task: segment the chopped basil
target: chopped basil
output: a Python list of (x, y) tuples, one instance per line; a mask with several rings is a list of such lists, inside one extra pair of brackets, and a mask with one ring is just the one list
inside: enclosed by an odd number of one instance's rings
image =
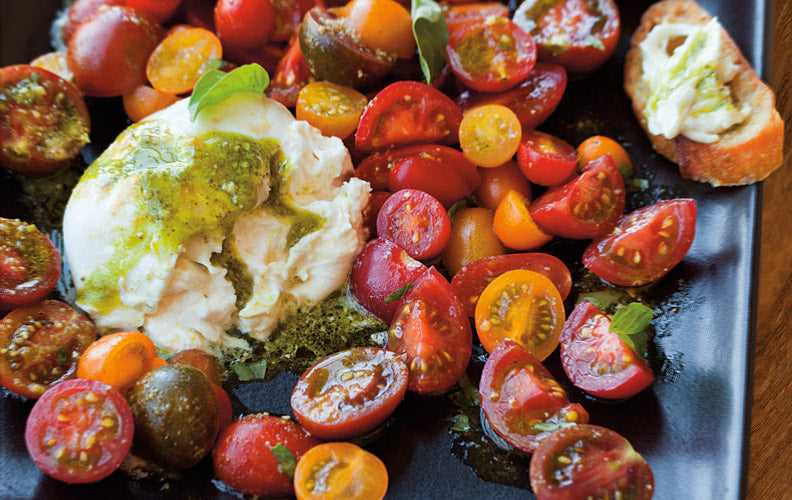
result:
[(476, 199), (470, 196), (461, 199), (454, 203), (448, 210), (448, 214), (451, 219), (456, 213), (465, 208), (477, 206)]
[(471, 428), (469, 419), (467, 415), (461, 414), (457, 414), (452, 417), (452, 421), (451, 430), (458, 432), (465, 432), (470, 431)]
[(566, 423), (544, 422), (535, 422), (532, 427), (534, 431), (539, 432), (553, 432), (555, 431), (571, 425), (576, 425), (573, 423)]
[(69, 354), (63, 347), (59, 347), (58, 349), (57, 356), (59, 363), (64, 364), (69, 362), (70, 358)]
[(263, 93), (269, 84), (269, 74), (259, 65), (254, 63), (241, 66), (228, 73), (215, 69), (210, 69), (199, 79), (195, 86), (188, 105), (191, 121), (194, 121), (196, 117), (203, 109), (226, 99), (233, 94), (246, 91), (259, 93)]
[(589, 35), (587, 39), (588, 45), (592, 46), (601, 51), (605, 51), (607, 49), (604, 45), (601, 40), (593, 35)]
[(293, 479), (296, 465), (296, 460), (293, 454), (283, 444), (279, 443), (270, 448), (278, 463), (278, 470), (282, 473), (287, 475), (291, 479)]
[(432, 79), (438, 75), (446, 63), (446, 46), (449, 36), (448, 28), (440, 5), (432, 0), (412, 0), (411, 10), (412, 28), (418, 51), (420, 67), (427, 83), (431, 83)]
[(256, 380), (261, 380), (265, 378), (267, 370), (267, 361), (264, 360), (247, 363), (239, 362), (233, 364), (232, 367), (237, 376), (241, 382)]
[(580, 296), (575, 305), (582, 303), (586, 299), (603, 312), (611, 306), (619, 301), (620, 293), (614, 290), (604, 290), (600, 291), (588, 292)]
[(413, 285), (413, 283), (409, 283), (388, 295), (385, 300), (386, 304), (399, 300), (405, 296), (409, 290)]
[(617, 333), (624, 342), (637, 354), (643, 356), (646, 351), (648, 339), (646, 329), (650, 324), (654, 314), (652, 309), (638, 302), (633, 302), (628, 305), (617, 310), (612, 319), (610, 325), (610, 331)]
[(480, 398), (478, 389), (474, 386), (468, 377), (467, 374), (463, 374), (458, 383), (459, 386), (467, 401), (475, 406), (480, 406)]

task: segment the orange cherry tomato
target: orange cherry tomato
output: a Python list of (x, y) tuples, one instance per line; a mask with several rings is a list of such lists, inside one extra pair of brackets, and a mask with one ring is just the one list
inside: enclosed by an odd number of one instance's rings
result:
[(610, 138), (603, 136), (593, 136), (584, 140), (577, 148), (580, 164), (584, 165), (606, 154), (610, 154), (614, 162), (619, 169), (622, 175), (634, 173), (634, 168), (627, 152), (618, 142)]
[(143, 375), (157, 367), (167, 365), (166, 361), (158, 357), (156, 348), (150, 338), (143, 333), (135, 332), (121, 332), (104, 336), (93, 343), (83, 352), (78, 363), (77, 372), (77, 378), (96, 380), (107, 384), (124, 393), (136, 383)]
[(167, 107), (174, 103), (178, 99), (175, 95), (160, 91), (146, 85), (138, 87), (131, 92), (123, 95), (123, 103), (124, 109), (128, 117), (134, 122), (139, 121), (151, 114)]
[(299, 93), (296, 108), (296, 116), (298, 120), (304, 120), (320, 130), (325, 136), (334, 136), (344, 139), (353, 133), (357, 127), (359, 119), (368, 102), (365, 96), (351, 88), (329, 82), (318, 81), (307, 84)]
[(69, 69), (66, 56), (66, 52), (58, 51), (44, 54), (31, 61), (30, 65), (47, 70), (72, 83), (74, 83), (74, 73)]
[(521, 137), (521, 125), (518, 118), (512, 110), (496, 103), (475, 108), (464, 115), (459, 128), (459, 142), (464, 155), (472, 162), (481, 167), (496, 167), (511, 159), (519, 148)]
[(179, 351), (167, 358), (168, 365), (177, 363), (190, 365), (202, 371), (213, 384), (218, 385), (222, 384), (221, 366), (219, 360), (214, 356), (200, 349), (194, 348)]
[(451, 232), (449, 242), (443, 255), (443, 263), (451, 274), (455, 274), (465, 265), (476, 260), (505, 253), (505, 249), (493, 230), (493, 213), (486, 208), (478, 207), (468, 207), (457, 211), (451, 219)]
[(478, 300), (475, 310), (476, 331), (483, 346), (490, 354), (503, 339), (510, 339), (520, 344), (540, 361), (548, 357), (559, 343), (559, 337), (565, 321), (565, 312), (562, 299), (555, 285), (545, 276), (533, 271), (521, 269), (506, 272), (495, 279), (485, 288)]
[(516, 191), (510, 191), (500, 203), (496, 209), (493, 221), (493, 230), (504, 245), (514, 250), (527, 250), (539, 247), (552, 240), (552, 235), (545, 233), (536, 223), (528, 211), (528, 199)]
[(402, 5), (393, 0), (352, 0), (345, 8), (347, 26), (359, 37), (361, 44), (369, 48), (381, 50), (387, 53), (395, 54), (400, 58), (410, 58), (415, 54), (416, 46), (414, 36), (412, 32), (412, 22), (410, 14)]
[(474, 193), (478, 202), (493, 211), (495, 211), (502, 200), (508, 193), (509, 191), (514, 190), (530, 201), (532, 197), (530, 184), (517, 165), (514, 161), (510, 160), (500, 166), (491, 168), (479, 168), (478, 170), (481, 177), (481, 183), (478, 189)]
[(173, 32), (160, 42), (149, 57), (146, 68), (146, 75), (154, 88), (163, 92), (174, 94), (189, 92), (201, 76), (210, 69), (210, 61), (221, 59), (222, 55), (222, 46), (218, 37), (210, 31), (202, 28), (191, 28)]
[(300, 500), (355, 498), (376, 500), (384, 498), (388, 484), (388, 475), (384, 464), (378, 457), (354, 444), (345, 442), (333, 442), (318, 445), (312, 448), (299, 459), (294, 474), (294, 484), (296, 496)]

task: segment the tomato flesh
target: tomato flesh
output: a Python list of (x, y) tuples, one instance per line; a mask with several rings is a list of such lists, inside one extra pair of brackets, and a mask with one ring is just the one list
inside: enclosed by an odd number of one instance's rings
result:
[(313, 78), (301, 50), (299, 40), (295, 39), (290, 43), (286, 52), (278, 63), (272, 78), (271, 84), (267, 90), (267, 95), (288, 107), (295, 107), (301, 90), (306, 85), (313, 80)]
[(525, 176), (535, 184), (550, 186), (560, 184), (569, 179), (573, 174), (577, 165), (577, 154), (571, 145), (559, 138), (536, 130), (523, 131), (521, 143), (517, 156), (518, 165)]
[(388, 487), (388, 476), (386, 467), (378, 457), (354, 444), (343, 442), (322, 443), (309, 450), (298, 462), (294, 475), (295, 492), (298, 500), (311, 500), (353, 498), (380, 500), (384, 498)]
[(446, 248), (450, 237), (451, 225), (449, 216), (439, 201), (430, 195), (422, 191), (411, 189), (404, 189), (393, 194), (383, 205), (377, 218), (377, 233), (379, 237), (392, 241), (401, 247), (414, 259), (423, 260), (437, 256)]
[(509, 11), (507, 6), (499, 2), (476, 2), (463, 5), (450, 5), (443, 13), (450, 34), (470, 21), (484, 19), (493, 16), (505, 18), (509, 18)]
[(34, 226), (15, 219), (0, 218), (0, 311), (7, 311), (17, 307), (31, 305), (43, 299), (54, 289), (60, 276), (61, 260), (59, 253), (48, 237)]

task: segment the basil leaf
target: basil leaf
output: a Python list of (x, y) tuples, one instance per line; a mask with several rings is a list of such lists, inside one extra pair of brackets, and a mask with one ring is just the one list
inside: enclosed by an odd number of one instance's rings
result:
[(432, 79), (439, 74), (446, 62), (446, 47), (449, 37), (449, 31), (440, 5), (432, 0), (412, 0), (411, 10), (412, 28), (418, 51), (420, 67), (427, 83), (431, 83)]
[(282, 473), (287, 475), (291, 479), (293, 479), (296, 464), (296, 460), (293, 454), (283, 444), (279, 443), (270, 448), (278, 463), (278, 470)]
[(232, 365), (234, 371), (241, 382), (251, 381), (252, 380), (260, 380), (265, 378), (267, 370), (267, 360), (261, 360), (255, 362), (245, 363), (239, 362)]
[(410, 283), (406, 285), (388, 295), (385, 300), (386, 304), (396, 301), (404, 297), (411, 287), (412, 287), (413, 283)]
[(460, 388), (467, 401), (475, 406), (480, 406), (480, 398), (478, 389), (476, 388), (465, 373), (462, 376), (458, 382)]
[(533, 424), (532, 429), (537, 432), (553, 432), (557, 430), (572, 425), (576, 425), (573, 423), (564, 423), (542, 422), (537, 422)]
[(587, 300), (603, 312), (618, 301), (620, 297), (620, 293), (614, 290), (602, 290), (604, 291), (589, 292), (579, 297), (575, 305), (577, 305)]
[(465, 208), (476, 206), (476, 200), (471, 196), (460, 199), (454, 203), (448, 210), (448, 214), (451, 219), (458, 211), (459, 211)]
[(254, 63), (241, 66), (230, 72), (226, 73), (216, 69), (212, 69), (207, 72), (199, 79), (194, 88), (188, 106), (191, 121), (195, 121), (198, 114), (205, 108), (222, 101), (236, 93), (246, 91), (263, 93), (269, 84), (269, 74), (259, 65)]
[(452, 417), (452, 421), (451, 430), (458, 432), (468, 432), (471, 428), (469, 419), (467, 415), (461, 414), (457, 414)]
[(592, 35), (589, 35), (587, 39), (588, 45), (592, 46), (601, 51), (605, 51), (607, 49), (606, 48), (600, 39)]
[(70, 358), (69, 352), (67, 351), (62, 347), (58, 347), (57, 358), (59, 362), (59, 363), (64, 364), (68, 362), (69, 362)]
[(643, 356), (646, 351), (648, 341), (646, 329), (651, 323), (653, 316), (653, 310), (642, 304), (637, 302), (633, 302), (628, 305), (617, 310), (612, 319), (610, 325), (610, 331), (617, 333), (622, 340), (638, 355)]

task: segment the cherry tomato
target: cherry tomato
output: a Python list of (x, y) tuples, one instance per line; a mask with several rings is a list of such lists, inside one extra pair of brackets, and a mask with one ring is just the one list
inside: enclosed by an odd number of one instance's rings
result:
[(394, 315), (403, 303), (404, 298), (385, 302), (389, 296), (403, 287), (413, 282), (426, 271), (426, 267), (420, 262), (412, 258), (399, 246), (385, 239), (378, 238), (371, 241), (366, 245), (353, 264), (350, 276), (350, 291), (358, 302), (370, 312), (389, 324)]
[(404, 397), (407, 388), (408, 372), (405, 362), (388, 350), (371, 347), (358, 347), (339, 352), (321, 360), (303, 373), (294, 388), (291, 398), (291, 407), (299, 423), (311, 433), (323, 439), (340, 440), (362, 435), (374, 429), (388, 418)]
[(129, 93), (123, 95), (123, 103), (124, 109), (128, 117), (134, 122), (140, 121), (151, 114), (167, 107), (176, 102), (179, 98), (175, 95), (160, 91), (146, 85), (141, 85)]
[(514, 341), (506, 339), (496, 347), (485, 362), (479, 386), (481, 408), (492, 429), (508, 443), (516, 448), (530, 453), (534, 451), (539, 443), (558, 427), (588, 422), (589, 414), (580, 404), (570, 402), (565, 392), (548, 371), (530, 352)]
[(551, 115), (558, 105), (564, 93), (567, 82), (566, 71), (560, 66), (552, 64), (537, 63), (525, 79), (515, 87), (505, 91), (496, 93), (485, 93), (467, 90), (460, 94), (456, 102), (465, 113), (474, 108), (488, 104), (499, 104), (509, 108), (515, 113), (524, 129), (536, 128), (541, 124)]
[(453, 274), (470, 262), (483, 258), (505, 253), (505, 249), (495, 234), (492, 228), (493, 215), (490, 210), (480, 207), (467, 207), (457, 211), (451, 219), (451, 232), (449, 242), (443, 255), (443, 262), (449, 273)]
[(216, 0), (182, 0), (182, 4), (186, 23), (193, 27), (199, 27), (214, 31), (214, 8), (216, 4)]
[(561, 0), (548, 2), (543, 0), (525, 0), (514, 14), (514, 22), (532, 35), (537, 44), (539, 60), (560, 64), (571, 74), (576, 75), (591, 72), (605, 62), (615, 50), (620, 35), (620, 20), (618, 10), (613, 0)]
[(394, 0), (352, 0), (345, 7), (347, 26), (358, 36), (361, 43), (369, 48), (395, 54), (400, 58), (410, 58), (415, 54), (416, 46), (415, 40), (412, 30), (412, 22), (410, 14), (404, 7)]
[(165, 361), (159, 358), (154, 344), (149, 337), (142, 333), (136, 332), (120, 332), (107, 335), (92, 343), (81, 355), (77, 369), (77, 377), (83, 379), (97, 380), (111, 386), (115, 389), (124, 394), (145, 374), (155, 368), (164, 365)]
[(171, 94), (179, 94), (191, 91), (200, 77), (210, 69), (210, 62), (222, 59), (222, 48), (220, 40), (212, 32), (202, 28), (191, 28), (177, 31), (165, 37), (153, 51), (148, 59), (146, 70), (147, 77), (152, 86), (157, 90)]
[(606, 155), (588, 164), (582, 173), (564, 184), (553, 187), (530, 205), (530, 214), (539, 226), (549, 233), (566, 238), (580, 239), (591, 238), (608, 233), (615, 225), (624, 212), (626, 194), (622, 176), (610, 157)]
[(610, 154), (623, 176), (627, 175), (634, 174), (634, 168), (628, 154), (622, 146), (614, 140), (604, 136), (593, 136), (586, 139), (578, 146), (577, 151), (581, 165), (585, 165), (598, 158), (606, 154)]
[(492, 16), (485, 19), (472, 20), (460, 26), (451, 34), (446, 47), (447, 59), (452, 72), (468, 87), (484, 92), (499, 92), (512, 88), (527, 76), (536, 62), (536, 46), (532, 37), (507, 18)]
[(154, 21), (161, 23), (167, 20), (173, 15), (180, 4), (182, 0), (126, 0), (126, 5), (133, 8)]
[(465, 114), (459, 127), (459, 138), (460, 146), (466, 158), (478, 166), (487, 167), (496, 167), (501, 165), (512, 158), (519, 148), (521, 136), (521, 125), (516, 115), (507, 107), (496, 104), (489, 104), (473, 109)]
[(369, 239), (375, 237), (377, 233), (376, 225), (379, 212), (382, 207), (389, 197), (393, 194), (386, 191), (373, 191), (369, 196), (367, 204), (362, 213), (363, 226)]
[(695, 235), (696, 215), (695, 201), (691, 199), (677, 199), (662, 201), (627, 214), (617, 222), (613, 231), (594, 240), (585, 250), (583, 256), (583, 265), (606, 281), (623, 286), (640, 286), (659, 279), (683, 259), (692, 244)]
[(373, 98), (362, 114), (355, 138), (355, 144), (362, 152), (419, 142), (450, 144), (457, 142), (460, 123), (462, 118), (460, 110), (453, 101), (440, 91), (423, 83), (402, 81), (388, 85)]
[(517, 161), (521, 171), (532, 183), (547, 186), (560, 184), (569, 179), (573, 174), (577, 165), (577, 155), (573, 147), (561, 139), (551, 135), (535, 130), (528, 130), (523, 132), (522, 140), (517, 155)]
[(43, 299), (54, 289), (60, 275), (61, 261), (60, 255), (49, 238), (34, 226), (15, 219), (0, 218), (0, 311), (7, 311), (17, 307), (31, 305)]
[(563, 368), (572, 383), (577, 387), (596, 397), (611, 399), (619, 399), (631, 397), (644, 389), (653, 382), (654, 376), (646, 361), (623, 342), (617, 333), (610, 331), (610, 319), (587, 300), (577, 305), (567, 320), (560, 335), (560, 352)]
[(272, 0), (273, 7), (275, 12), (275, 26), (274, 30), (270, 36), (270, 40), (275, 41), (287, 41), (291, 39), (296, 30), (306, 13), (318, 3), (314, 0)]
[(221, 434), (213, 451), (213, 462), (215, 476), (232, 489), (244, 494), (253, 495), (286, 497), (293, 493), (294, 488), (291, 478), (279, 470), (279, 462), (272, 450), (280, 445), (285, 448), (298, 460), (310, 449), (321, 442), (287, 417), (280, 417), (259, 413), (244, 416), (227, 427)]
[(80, 355), (96, 339), (95, 329), (89, 320), (64, 303), (53, 300), (46, 300), (36, 304), (16, 309), (0, 320), (0, 383), (13, 392), (29, 398), (38, 398), (48, 388), (64, 380), (74, 378)]
[[(236, 66), (254, 63), (261, 65), (268, 73), (273, 73), (283, 56), (286, 48), (280, 44), (274, 43), (265, 43), (250, 49), (241, 48), (227, 44), (223, 45), (224, 60), (228, 62), (219, 68), (224, 71), (228, 71)], [(227, 70), (229, 62), (233, 67)]]
[(392, 323), (388, 333), (387, 348), (400, 355), (405, 355), (409, 373), (408, 390), (420, 392), (434, 392), (444, 390), (455, 384), (465, 371), (470, 359), (472, 348), (472, 335), (469, 321), (465, 314), (463, 305), (456, 297), (449, 283), (432, 266), (415, 281), (404, 298), (404, 305)]
[(466, 182), (457, 173), (452, 166), (446, 164), (438, 159), (427, 156), (410, 156), (395, 161), (388, 177), (388, 188), (393, 192), (405, 189), (414, 189), (423, 191), (434, 197), (445, 207), (450, 207), (455, 202), (472, 194), (472, 190)]
[(221, 373), (222, 369), (220, 362), (216, 357), (200, 349), (194, 348), (179, 351), (168, 357), (167, 364), (175, 364), (177, 363), (190, 365), (197, 368), (202, 371), (213, 384), (218, 385), (222, 384), (222, 377)]
[(95, 15), (81, 24), (70, 40), (67, 53), (68, 64), (74, 74), (77, 86), (86, 94), (91, 96), (106, 97), (119, 96), (132, 91), (146, 81), (145, 69), (149, 56), (157, 45), (161, 34), (161, 27), (129, 7), (114, 6), (98, 10)]
[(478, 170), (482, 180), (480, 187), (474, 193), (478, 202), (493, 211), (495, 211), (500, 203), (509, 191), (514, 190), (528, 200), (530, 200), (532, 196), (530, 184), (517, 165), (514, 161), (511, 160), (497, 167), (485, 168), (479, 168)]
[(221, 432), (232, 423), (233, 417), (233, 410), (232, 403), (228, 394), (221, 386), (213, 383), (212, 385), (218, 400), (219, 409), (218, 414), (219, 423), (218, 428), (220, 432)]
[(69, 483), (89, 483), (98, 481), (108, 476), (120, 466), (132, 446), (134, 422), (129, 406), (122, 395), (110, 386), (97, 381), (78, 379), (61, 382), (45, 392), (32, 408), (27, 420), (25, 430), (25, 444), (35, 464), (46, 474), (56, 479)]
[(482, 292), (476, 304), (475, 313), (476, 330), (483, 347), (491, 353), (499, 343), (505, 339), (510, 339), (518, 343), (541, 361), (548, 357), (558, 344), (558, 340), (565, 318), (563, 300), (553, 282), (542, 274), (530, 270), (518, 269), (503, 273), (490, 282)]
[(51, 174), (68, 164), (89, 141), (90, 119), (84, 99), (75, 86), (55, 74), (43, 69), (27, 65), (15, 65), (0, 69), (0, 154), (0, 165), (21, 175), (42, 176)]
[(394, 193), (385, 203), (377, 216), (377, 234), (381, 238), (394, 242), (406, 251), (410, 257), (419, 260), (424, 260), (432, 258), (440, 254), (448, 244), (451, 227), (450, 218), (440, 202), (430, 195), (422, 191), (411, 189), (404, 189)]
[(37, 57), (30, 62), (30, 65), (36, 67), (44, 69), (53, 73), (65, 80), (73, 84), (74, 76), (70, 69), (69, 69), (65, 51), (57, 51), (53, 52), (49, 52)]
[(638, 454), (624, 437), (606, 428), (587, 424), (563, 427), (541, 441), (533, 455), (530, 464), (530, 482), (538, 500), (570, 500), (582, 498), (619, 498), (639, 500), (650, 500), (654, 491), (654, 478), (650, 467), (642, 456)]
[(304, 120), (320, 130), (325, 136), (334, 136), (344, 139), (352, 134), (357, 127), (360, 116), (368, 102), (365, 96), (351, 88), (328, 82), (310, 82), (299, 93), (296, 105), (296, 116), (298, 120)]
[(111, 6), (122, 6), (126, 5), (126, 0), (75, 0), (69, 7), (67, 12), (66, 19), (61, 35), (64, 44), (68, 44), (74, 33), (81, 24), (96, 13), (99, 8), (104, 5)]
[(300, 47), (299, 39), (295, 38), (289, 45), (287, 51), (279, 61), (276, 68), (270, 85), (267, 91), (267, 95), (288, 107), (295, 107), (298, 99), (299, 93), (303, 87), (314, 79), (303, 56)]
[(320, 444), (310, 449), (298, 462), (294, 475), (294, 488), (298, 500), (311, 500), (353, 498), (379, 500), (384, 498), (388, 484), (388, 475), (384, 464), (378, 457), (351, 443), (336, 442)]
[(475, 2), (473, 3), (458, 5), (451, 5), (444, 9), (443, 14), (450, 33), (452, 33), (469, 21), (486, 19), (491, 16), (508, 19), (509, 15), (508, 7), (502, 3), (498, 2)]
[(275, 28), (275, 11), (271, 0), (218, 0), (214, 12), (214, 19), (215, 29), (220, 39), (229, 44), (241, 48), (254, 48), (268, 41), (271, 34)]
[(471, 317), (475, 317), (475, 306), (481, 294), (490, 282), (505, 272), (520, 269), (534, 271), (550, 279), (557, 289), (562, 300), (565, 300), (571, 290), (572, 284), (570, 272), (564, 263), (554, 256), (543, 253), (515, 253), (496, 256), (480, 259), (467, 264), (455, 274), (451, 282), (457, 296), (466, 307), (467, 314)]
[(508, 192), (496, 209), (493, 220), (493, 230), (504, 245), (515, 250), (528, 250), (537, 248), (552, 240), (552, 235), (545, 233), (537, 224), (529, 212), (528, 199), (513, 190)]

